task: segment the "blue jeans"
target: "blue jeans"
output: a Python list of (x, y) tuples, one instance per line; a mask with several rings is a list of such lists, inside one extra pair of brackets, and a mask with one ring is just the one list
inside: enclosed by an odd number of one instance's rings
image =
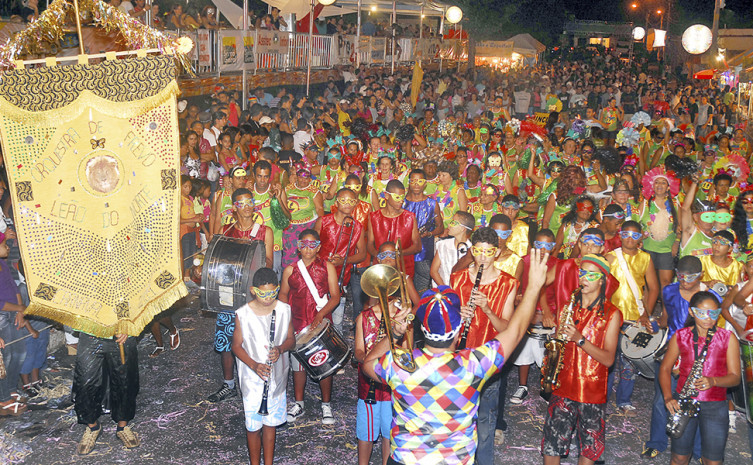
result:
[[(615, 374), (619, 372), (620, 378), (616, 391), (616, 403), (618, 407), (623, 407), (631, 404), (631, 398), (635, 384), (635, 371), (633, 365), (624, 356), (621, 351), (621, 341), (624, 336), (620, 333), (617, 346), (617, 351), (615, 357), (615, 363), (611, 369), (608, 376), (608, 398), (614, 383)], [(623, 330), (629, 325), (623, 324), (622, 328)]]
[[(31, 374), (33, 369), (41, 369), (45, 365), (50, 333), (50, 328), (40, 332), (38, 338), (30, 338), (26, 339), (26, 356), (21, 368), (20, 373), (26, 375)], [(31, 326), (38, 331), (47, 326), (46, 322), (38, 320), (30, 320)]]
[[(11, 345), (6, 346), (2, 351), (3, 360), (5, 364), (7, 376), (3, 379), (0, 379), (0, 402), (5, 402), (11, 398), (11, 393), (16, 392), (19, 380), (20, 371), (24, 361), (26, 353), (26, 345), (23, 343), (16, 343)], [(28, 334), (25, 329), (20, 330), (16, 328), (15, 322), (16, 312), (0, 312), (0, 337), (4, 340), (6, 344)]]
[[(650, 426), (650, 435), (649, 440), (645, 445), (646, 448), (653, 448), (661, 452), (666, 450), (669, 443), (669, 439), (666, 433), (666, 427), (668, 414), (659, 382), (659, 371), (660, 363), (656, 361), (655, 366), (656, 376), (654, 380), (655, 395), (653, 400), (652, 411)], [(697, 459), (701, 454), (701, 447), (700, 434), (698, 431), (694, 440), (693, 455)], [(671, 376), (671, 390), (676, 392), (677, 380), (676, 376)]]
[(480, 393), (479, 406), (477, 416), (478, 445), (475, 458), (478, 465), (494, 465), (494, 445), (495, 433), (498, 410), (499, 391), (501, 382), (498, 375), (491, 379)]
[(353, 322), (363, 310), (366, 297), (362, 290), (360, 282), (361, 282), (361, 274), (368, 268), (356, 268), (351, 274), (350, 283), (353, 305)]
[(700, 411), (698, 416), (690, 419), (684, 432), (680, 438), (673, 439), (671, 449), (673, 454), (689, 456), (696, 442), (696, 436), (700, 431), (702, 457), (712, 461), (723, 461), (729, 427), (728, 404), (726, 400), (718, 401), (700, 402)]

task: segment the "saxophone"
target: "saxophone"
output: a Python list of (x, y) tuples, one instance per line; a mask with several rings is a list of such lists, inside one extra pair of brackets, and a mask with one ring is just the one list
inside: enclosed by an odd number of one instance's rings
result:
[(666, 432), (672, 438), (679, 438), (683, 433), (690, 419), (698, 415), (700, 408), (699, 401), (695, 398), (699, 393), (694, 384), (702, 377), (703, 366), (707, 355), (708, 349), (716, 327), (713, 327), (708, 331), (705, 345), (700, 356), (696, 358), (684, 385), (679, 395), (678, 402), (681, 408), (667, 419)]
[(573, 291), (568, 305), (560, 316), (560, 321), (556, 331), (554, 337), (545, 344), (545, 354), (541, 369), (541, 386), (544, 393), (548, 394), (560, 387), (558, 376), (563, 367), (564, 357), (564, 352), (567, 341), (565, 340), (563, 331), (566, 324), (573, 325), (573, 309), (576, 298), (581, 292), (580, 286)]

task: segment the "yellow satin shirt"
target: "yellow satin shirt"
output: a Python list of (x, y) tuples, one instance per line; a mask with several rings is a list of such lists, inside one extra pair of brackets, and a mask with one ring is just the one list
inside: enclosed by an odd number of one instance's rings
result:
[(514, 252), (508, 256), (501, 261), (494, 261), (494, 267), (499, 270), (509, 274), (513, 277), (516, 277), (516, 272), (518, 265), (522, 259), (519, 255)]
[[(621, 311), (624, 321), (636, 321), (640, 316), (636, 299), (627, 280), (628, 279), (618, 259), (615, 251), (611, 251), (606, 256), (611, 264), (611, 273), (619, 282), (619, 286), (611, 298), (612, 303)], [(645, 276), (650, 262), (650, 254), (646, 252), (639, 250), (637, 254), (633, 255), (622, 253), (629, 271), (636, 283), (639, 294), (638, 298), (643, 300), (644, 288), (646, 284)], [(610, 257), (615, 258), (612, 263)]]
[(529, 225), (525, 222), (521, 220), (513, 220), (515, 222), (510, 236), (506, 244), (509, 249), (520, 257), (522, 257), (528, 254), (529, 242)]
[[(737, 284), (740, 279), (741, 274), (745, 265), (741, 262), (733, 259), (731, 264), (725, 268), (713, 263), (711, 255), (704, 255), (699, 257), (703, 267), (703, 274), (702, 281), (706, 282), (714, 280), (722, 282), (731, 288)], [(717, 322), (717, 326), (724, 327), (725, 320), (721, 315)]]

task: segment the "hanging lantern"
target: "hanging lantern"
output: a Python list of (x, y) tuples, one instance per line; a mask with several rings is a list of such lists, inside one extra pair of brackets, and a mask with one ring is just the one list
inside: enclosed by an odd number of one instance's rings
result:
[(451, 6), (451, 7), (447, 9), (445, 16), (448, 22), (455, 24), (461, 21), (463, 16), (463, 12), (459, 7), (455, 6)]
[(687, 28), (682, 36), (682, 44), (684, 49), (689, 53), (694, 55), (705, 53), (710, 47), (712, 43), (712, 31), (705, 25), (696, 24)]
[(636, 27), (632, 30), (632, 34), (633, 40), (638, 41), (639, 41), (643, 40), (646, 34), (646, 32), (644, 28), (639, 26), (637, 27)]

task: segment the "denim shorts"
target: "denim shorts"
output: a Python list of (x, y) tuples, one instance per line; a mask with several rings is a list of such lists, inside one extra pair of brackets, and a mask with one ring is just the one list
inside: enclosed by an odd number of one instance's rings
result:
[(712, 461), (720, 461), (724, 460), (724, 454), (727, 441), (729, 425), (728, 405), (727, 401), (700, 401), (700, 412), (697, 417), (691, 418), (682, 436), (676, 439), (672, 439), (671, 450), (673, 454), (684, 456), (692, 455), (693, 444), (697, 429), (700, 428), (701, 446), (701, 454), (703, 458)]

